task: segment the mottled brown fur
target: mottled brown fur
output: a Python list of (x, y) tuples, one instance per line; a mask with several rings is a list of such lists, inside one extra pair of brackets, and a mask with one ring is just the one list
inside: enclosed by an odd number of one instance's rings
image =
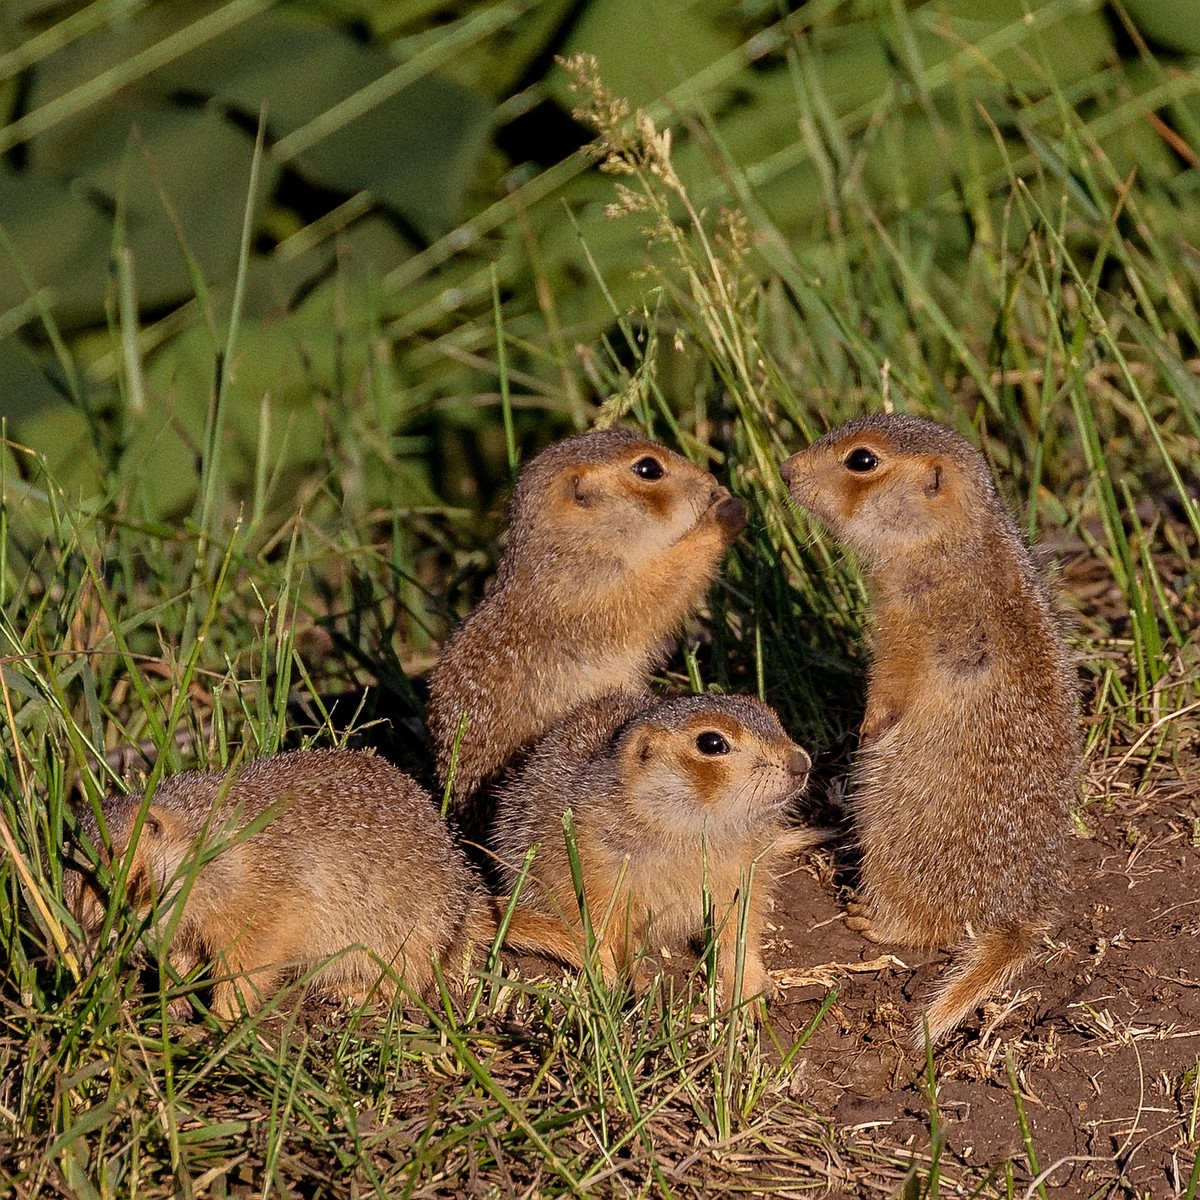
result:
[[(710, 890), (717, 935), (717, 987), (726, 1001), (733, 997), (741, 903), (745, 904), (743, 995), (770, 991), (761, 953), (764, 914), (772, 883), (772, 867), (784, 851), (800, 843), (784, 829), (786, 803), (804, 786), (810, 765), (808, 755), (787, 737), (771, 709), (745, 697), (694, 696), (662, 701), (640, 692), (604, 696), (582, 706), (558, 724), (537, 746), (521, 772), (499, 793), (494, 842), (511, 884), (530, 844), (539, 847), (520, 905), (558, 919), (571, 931), (571, 952), (558, 955), (574, 966), (582, 966), (583, 931), (563, 833), (563, 810), (572, 810), (587, 909), (597, 937), (601, 968), (610, 979), (632, 964), (651, 936), (669, 940), (702, 932), (702, 888)], [(701, 753), (698, 741), (705, 734), (719, 734), (729, 749), (724, 753)]]
[[(426, 791), (384, 760), (363, 752), (311, 751), (268, 756), (233, 774), (189, 772), (160, 782), (148, 807), (141, 796), (112, 796), (102, 806), (111, 854), (92, 811), (81, 816), (82, 832), (107, 861), (119, 864), (128, 850), (139, 811), (146, 811), (126, 882), (129, 902), (143, 915), (157, 902), (161, 935), (177, 920), (169, 948), (170, 961), (181, 974), (200, 962), (214, 963), (213, 1013), (225, 1021), (257, 1008), (287, 978), (355, 944), (366, 948), (344, 953), (320, 973), (322, 987), (357, 998), (378, 982), (384, 998), (396, 990), (391, 976), (381, 976), (380, 959), (413, 991), (429, 995), (435, 983), (433, 963), (449, 964), (474, 941), (491, 941), (496, 931), (495, 903), (449, 835)], [(65, 879), (68, 904), (91, 941), (104, 920), (106, 897), (95, 878), (72, 870)], [(511, 933), (514, 943), (541, 949), (538, 926), (517, 921)], [(170, 897), (179, 895), (183, 910), (176, 914)], [(559, 931), (548, 922), (552, 941)]]
[[(701, 602), (726, 550), (745, 523), (745, 509), (711, 475), (680, 456), (630, 430), (616, 429), (585, 434), (551, 445), (522, 471), (512, 503), (507, 547), (491, 589), (449, 641), (432, 676), (429, 721), (440, 779), (447, 777), (456, 730), (465, 711), (469, 722), (454, 777), (453, 806), (460, 815), (478, 804), (473, 798), (546, 730), (579, 703), (611, 690), (642, 685), (660, 662), (672, 636)], [(662, 478), (645, 480), (632, 468), (649, 456), (662, 467)]]
[[(868, 916), (848, 922), (876, 940), (924, 946), (962, 944), (961, 960), (926, 1014), (934, 1040), (952, 1029), (1026, 962), (1035, 936), (1045, 929), (1059, 897), (1069, 809), (1077, 790), (1080, 761), (1077, 682), (1048, 592), (1018, 531), (1003, 511), (985, 460), (967, 441), (941, 426), (911, 417), (879, 415), (851, 421), (787, 460), (781, 471), (793, 498), (855, 550), (867, 574), (877, 628), (851, 808), (862, 853), (861, 899)], [(856, 451), (867, 451), (878, 460), (873, 468), (855, 471), (848, 464)]]

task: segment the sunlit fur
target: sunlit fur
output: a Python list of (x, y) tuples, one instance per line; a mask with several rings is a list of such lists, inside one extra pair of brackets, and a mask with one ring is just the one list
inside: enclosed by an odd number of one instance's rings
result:
[[(853, 420), (789, 459), (781, 471), (793, 497), (855, 550), (867, 573), (875, 623), (873, 658), (852, 799), (856, 833), (862, 851), (861, 896), (870, 915), (867, 933), (877, 940), (927, 946), (960, 944), (962, 957), (928, 1008), (929, 1033), (936, 1039), (952, 1029), (1026, 962), (1035, 936), (1046, 927), (1060, 895), (1068, 810), (1077, 791), (1080, 759), (1077, 682), (1048, 592), (1016, 528), (1003, 511), (984, 458), (964, 439), (940, 425), (910, 417), (880, 415)], [(845, 461), (858, 448), (869, 449), (880, 461), (873, 471), (853, 472)]]
[[(745, 697), (693, 696), (664, 701), (628, 691), (603, 697), (580, 707), (551, 731), (499, 797), (494, 841), (511, 883), (529, 845), (539, 847), (521, 905), (560, 918), (576, 935), (576, 951), (566, 959), (581, 965), (582, 921), (573, 886), (562, 824), (564, 809), (572, 810), (587, 909), (598, 937), (601, 965), (610, 977), (627, 967), (652, 938), (670, 940), (699, 934), (703, 927), (702, 889), (709, 888), (718, 932), (717, 988), (726, 1000), (734, 994), (740, 901), (746, 905), (743, 995), (770, 991), (761, 951), (763, 922), (789, 801), (804, 787), (810, 765), (808, 755), (786, 736), (771, 709)], [(697, 747), (697, 738), (707, 730), (721, 734), (730, 747), (727, 755), (704, 755)]]
[[(380, 977), (382, 961), (414, 992), (428, 994), (434, 984), (434, 962), (449, 966), (472, 941), (490, 941), (496, 931), (496, 906), (447, 832), (427, 793), (386, 761), (366, 753), (321, 751), (289, 753), (261, 759), (236, 774), (188, 772), (160, 782), (147, 808), (142, 797), (114, 796), (103, 802), (108, 844), (91, 810), (81, 816), (82, 834), (107, 863), (119, 864), (127, 854), (138, 814), (144, 807), (146, 815), (130, 861), (126, 898), (140, 915), (157, 912), (156, 941), (182, 974), (201, 962), (211, 963), (216, 977), (211, 1010), (223, 1020), (255, 1009), (287, 979), (314, 963), (352, 947), (321, 972), (320, 987), (357, 998), (376, 985), (385, 998), (396, 990), (391, 975)], [(108, 901), (97, 877), (72, 870), (66, 880), (67, 901), (90, 941), (96, 940)], [(513, 940), (541, 949), (538, 927), (516, 923)], [(174, 922), (169, 948), (161, 945)]]
[[(491, 589), (447, 644), (432, 676), (429, 724), (441, 780), (447, 777), (457, 727), (464, 711), (470, 719), (454, 776), (453, 803), (461, 814), (478, 791), (573, 706), (605, 692), (643, 684), (662, 659), (671, 638), (702, 601), (725, 552), (744, 524), (746, 510), (707, 472), (634, 432), (615, 429), (590, 433), (555, 444), (533, 459), (521, 474), (512, 503), (506, 549)], [(634, 473), (633, 464), (651, 455), (664, 467), (663, 478), (648, 482)]]

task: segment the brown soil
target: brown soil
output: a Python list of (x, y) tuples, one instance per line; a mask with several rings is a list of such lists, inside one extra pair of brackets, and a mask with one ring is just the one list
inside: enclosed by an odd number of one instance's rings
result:
[[(955, 1033), (935, 1055), (942, 1178), (978, 1185), (992, 1169), (1003, 1191), (1003, 1163), (1016, 1159), (1017, 1195), (1024, 1195), (1032, 1174), (1019, 1119), (1017, 1095), (1028, 1121), (1029, 1137), (1048, 1195), (1182, 1196), (1187, 1189), (1200, 1110), (1200, 768), (1192, 756), (1172, 781), (1138, 795), (1131, 780), (1093, 780), (1088, 793), (1107, 797), (1090, 804), (1070, 848), (1072, 891), (1061, 920), (1011, 992), (986, 1005), (981, 1019)], [(870, 944), (843, 926), (829, 856), (817, 854), (780, 884), (768, 961), (782, 990), (771, 1010), (778, 1035), (801, 1036), (833, 989), (837, 997), (794, 1061), (792, 1096), (813, 1111), (832, 1118), (849, 1157), (859, 1161), (876, 1152), (895, 1163), (898, 1151), (919, 1165), (932, 1152), (926, 1058), (905, 1048), (909, 1030), (951, 956)], [(895, 1194), (895, 1176), (875, 1188), (859, 1168), (844, 1173), (845, 1195)]]

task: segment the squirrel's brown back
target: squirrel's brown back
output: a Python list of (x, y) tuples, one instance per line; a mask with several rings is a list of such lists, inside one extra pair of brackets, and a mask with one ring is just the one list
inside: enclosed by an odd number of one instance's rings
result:
[[(214, 990), (214, 1011), (227, 1018), (236, 1014), (238, 996), (251, 1009), (289, 972), (358, 944), (368, 948), (338, 957), (321, 976), (324, 985), (353, 993), (376, 981), (386, 963), (415, 991), (428, 991), (434, 980), (432, 961), (446, 962), (468, 939), (491, 936), (490, 902), (474, 870), (452, 842), (427, 793), (386, 761), (363, 752), (305, 751), (265, 757), (232, 774), (189, 772), (161, 781), (146, 807), (141, 796), (113, 796), (102, 807), (115, 862), (126, 852), (140, 811), (145, 819), (131, 862), (128, 884), (129, 901), (142, 913), (157, 899), (163, 927), (175, 922), (170, 955), (185, 969), (199, 961), (215, 961), (215, 975), (245, 976), (247, 981)], [(72, 872), (66, 895), (86, 934), (94, 937), (103, 919), (105, 900), (95, 881)], [(81, 815), (81, 832), (97, 848), (104, 844), (95, 814)], [(182, 908), (175, 916), (165, 900), (176, 893)]]

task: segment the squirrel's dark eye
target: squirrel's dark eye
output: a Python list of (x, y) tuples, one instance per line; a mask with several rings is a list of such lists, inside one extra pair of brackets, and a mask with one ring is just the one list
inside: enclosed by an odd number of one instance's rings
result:
[(729, 742), (718, 732), (709, 730), (703, 732), (697, 736), (695, 744), (700, 753), (709, 756), (718, 756), (728, 754), (730, 750)]
[(877, 456), (870, 450), (860, 447), (850, 452), (844, 460), (844, 464), (850, 471), (858, 473), (866, 473), (875, 469), (879, 461)]
[(661, 463), (655, 458), (651, 456), (645, 456), (633, 464), (633, 471), (641, 478), (648, 481), (655, 481), (661, 479), (665, 473)]

